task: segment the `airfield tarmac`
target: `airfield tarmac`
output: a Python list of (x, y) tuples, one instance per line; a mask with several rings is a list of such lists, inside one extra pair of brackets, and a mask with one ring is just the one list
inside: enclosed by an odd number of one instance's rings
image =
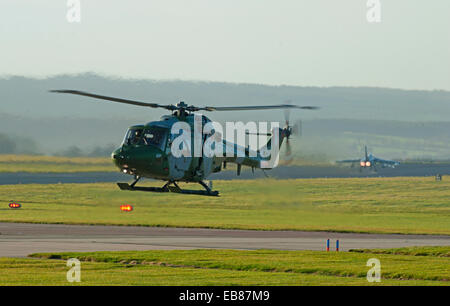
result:
[[(418, 176), (434, 176), (437, 174), (446, 175), (450, 175), (450, 164), (446, 163), (409, 163), (402, 164), (396, 168), (379, 168), (376, 172), (366, 169), (360, 172), (358, 167), (351, 168), (350, 166), (346, 167), (332, 166), (280, 166), (272, 170), (266, 171), (267, 175), (274, 178), (283, 179), (312, 178), (341, 178), (364, 177), (395, 177)], [(86, 172), (64, 173), (33, 173), (18, 172), (14, 173), (0, 173), (0, 185), (21, 184), (45, 184), (68, 183), (87, 183), (108, 182), (129, 181), (133, 178), (120, 172)], [(261, 170), (257, 170), (253, 174), (248, 168), (244, 167), (240, 176), (237, 176), (235, 171), (224, 171), (217, 173), (211, 175), (208, 179), (215, 180), (258, 179), (266, 176)]]
[(325, 250), (326, 239), (330, 239), (331, 250), (334, 250), (336, 238), (340, 240), (340, 251), (346, 251), (350, 249), (369, 248), (392, 248), (412, 246), (450, 246), (450, 236), (428, 235), (367, 234), (348, 233), (312, 232), (290, 231), (266, 231), (172, 228), (137, 227), (133, 226), (100, 226), (76, 225), (42, 224), (0, 223), (0, 257), (24, 257), (32, 253), (43, 252), (81, 252), (104, 251), (193, 249), (205, 248), (250, 250), (257, 249), (298, 250)]

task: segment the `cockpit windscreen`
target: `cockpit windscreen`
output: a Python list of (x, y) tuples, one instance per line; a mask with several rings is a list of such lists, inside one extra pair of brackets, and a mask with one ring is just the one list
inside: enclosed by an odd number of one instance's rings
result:
[(167, 129), (158, 127), (149, 127), (144, 129), (142, 128), (129, 129), (126, 135), (124, 140), (124, 144), (129, 145), (139, 145), (154, 146), (162, 150), (164, 149), (166, 143), (167, 135), (168, 134)]

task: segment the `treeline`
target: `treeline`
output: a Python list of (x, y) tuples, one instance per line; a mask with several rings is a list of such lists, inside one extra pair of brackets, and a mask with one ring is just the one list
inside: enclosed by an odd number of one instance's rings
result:
[(4, 134), (0, 133), (0, 154), (31, 154), (29, 155), (39, 154), (38, 146), (35, 141), (29, 138), (23, 137), (11, 136)]
[(112, 144), (107, 144), (109, 145), (101, 146), (97, 146), (90, 150), (84, 150), (80, 148), (77, 146), (73, 145), (64, 150), (57, 152), (53, 155), (57, 156), (72, 157), (109, 157), (114, 149), (116, 148), (116, 146)]
[[(35, 140), (27, 137), (12, 136), (0, 133), (0, 154), (12, 154), (35, 155), (39, 155), (44, 154)], [(101, 146), (97, 146), (91, 149), (82, 149), (78, 146), (72, 145), (65, 149), (55, 152), (51, 155), (59, 156), (72, 157), (108, 157), (115, 148), (115, 145), (111, 144)]]

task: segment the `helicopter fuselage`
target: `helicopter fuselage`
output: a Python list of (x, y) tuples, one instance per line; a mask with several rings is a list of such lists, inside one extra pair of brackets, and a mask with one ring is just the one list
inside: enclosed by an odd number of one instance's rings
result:
[[(194, 130), (194, 119), (201, 117), (203, 126), (211, 121), (205, 116), (195, 116), (191, 114), (182, 117), (174, 115), (170, 116), (163, 116), (160, 121), (155, 121), (142, 125), (131, 126), (128, 130), (122, 145), (111, 154), (115, 164), (122, 172), (139, 177), (144, 177), (169, 181), (199, 182), (216, 172), (221, 172), (223, 164), (229, 162), (238, 164), (238, 175), (242, 165), (254, 168), (268, 168), (263, 165), (272, 157), (262, 157), (259, 150), (251, 156), (250, 149), (223, 140), (223, 154), (208, 157), (207, 154), (178, 156), (172, 152), (172, 145), (177, 135), (172, 133), (172, 126), (181, 120), (189, 125), (190, 130)], [(277, 133), (280, 140), (278, 144), (280, 146), (283, 138), (287, 136), (288, 130), (278, 129)], [(210, 134), (200, 134), (202, 151), (205, 142), (215, 131)], [(194, 136), (188, 138), (190, 148), (194, 148)], [(270, 139), (265, 147), (270, 147)], [(240, 156), (236, 152), (243, 152)]]

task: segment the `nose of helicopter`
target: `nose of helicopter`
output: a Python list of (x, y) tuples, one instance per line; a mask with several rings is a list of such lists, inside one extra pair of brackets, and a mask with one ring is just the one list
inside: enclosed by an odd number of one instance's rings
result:
[(124, 157), (121, 153), (121, 148), (117, 149), (111, 153), (111, 157), (115, 165), (120, 169), (122, 169), (124, 164)]

